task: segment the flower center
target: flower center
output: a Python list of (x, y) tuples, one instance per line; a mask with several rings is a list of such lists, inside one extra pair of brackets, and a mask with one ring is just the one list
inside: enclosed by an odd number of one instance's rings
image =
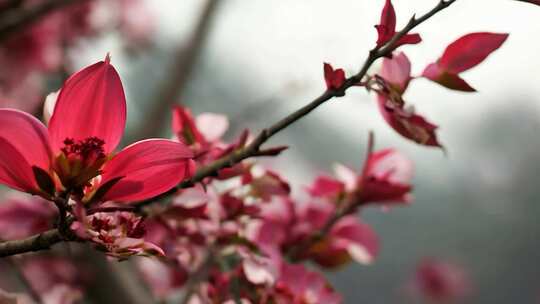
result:
[(105, 141), (97, 137), (89, 137), (81, 140), (75, 140), (72, 138), (66, 138), (63, 142), (64, 146), (60, 149), (61, 153), (56, 157), (55, 170), (64, 187), (68, 188), (77, 192), (82, 192), (84, 187), (90, 186), (90, 181), (101, 173), (100, 169), (107, 159), (104, 148)]
[(96, 137), (89, 137), (83, 140), (76, 141), (71, 138), (66, 138), (64, 141), (64, 146), (61, 150), (67, 158), (77, 158), (86, 163), (88, 162), (92, 162), (100, 158), (105, 158), (104, 148), (103, 147), (105, 143), (103, 140)]

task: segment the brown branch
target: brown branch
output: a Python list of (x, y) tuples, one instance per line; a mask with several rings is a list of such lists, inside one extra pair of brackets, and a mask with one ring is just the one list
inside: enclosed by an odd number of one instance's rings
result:
[[(262, 145), (270, 138), (277, 133), (286, 128), (311, 112), (327, 101), (335, 97), (339, 97), (344, 96), (347, 89), (358, 84), (366, 74), (373, 63), (378, 59), (390, 55), (394, 50), (399, 39), (405, 35), (410, 31), (437, 13), (453, 4), (457, 0), (440, 0), (438, 4), (434, 8), (424, 15), (419, 18), (413, 17), (405, 27), (399, 32), (385, 45), (381, 47), (377, 47), (370, 51), (369, 55), (359, 72), (355, 75), (347, 79), (343, 85), (337, 90), (327, 90), (318, 97), (308, 104), (279, 121), (268, 128), (262, 130), (254, 140), (248, 145), (198, 170), (193, 177), (164, 193), (153, 198), (139, 203), (135, 205), (138, 210), (147, 205), (174, 194), (181, 189), (190, 187), (208, 177), (215, 176), (219, 170), (232, 166), (247, 158), (254, 156), (258, 154)], [(57, 230), (53, 230), (22, 240), (11, 241), (0, 243), (0, 257), (3, 257), (26, 252), (42, 250), (47, 249), (54, 244), (61, 242), (63, 238)], [(323, 230), (323, 232), (330, 229), (338, 219), (347, 213), (341, 213), (337, 212), (329, 221)]]
[(228, 155), (208, 165), (197, 170), (193, 177), (184, 181), (177, 186), (162, 194), (155, 197), (139, 203), (136, 206), (140, 208), (167, 197), (174, 194), (181, 189), (188, 188), (208, 177), (216, 176), (219, 170), (229, 167), (231, 167), (245, 159), (249, 158), (258, 154), (262, 145), (275, 134), (286, 128), (311, 112), (327, 101), (335, 97), (339, 97), (344, 96), (347, 89), (358, 84), (366, 74), (370, 67), (377, 59), (388, 56), (395, 50), (397, 42), (405, 35), (413, 29), (440, 11), (446, 8), (457, 0), (441, 0), (437, 6), (424, 15), (419, 18), (412, 17), (404, 29), (399, 32), (384, 46), (371, 50), (368, 57), (359, 72), (355, 75), (347, 79), (343, 85), (338, 90), (327, 90), (308, 104), (289, 115), (266, 129), (263, 129), (258, 135), (250, 144), (243, 148), (235, 151)]
[(179, 47), (175, 53), (175, 57), (162, 87), (158, 88), (157, 94), (152, 99), (152, 106), (148, 111), (145, 121), (134, 134), (133, 140), (154, 137), (158, 135), (172, 106), (176, 103), (178, 98), (182, 96), (184, 90), (191, 76), (198, 58), (210, 31), (213, 19), (217, 14), (217, 9), (222, 1), (220, 0), (207, 0), (193, 32), (187, 43)]
[(10, 13), (2, 16), (0, 23), (0, 43), (4, 41), (19, 31), (37, 22), (47, 15), (56, 10), (75, 4), (91, 0), (50, 0), (46, 2), (26, 9), (22, 8), (8, 12)]
[(42, 233), (25, 239), (0, 242), (0, 258), (14, 255), (24, 253), (45, 250), (49, 249), (53, 245), (65, 240), (57, 229), (53, 229)]

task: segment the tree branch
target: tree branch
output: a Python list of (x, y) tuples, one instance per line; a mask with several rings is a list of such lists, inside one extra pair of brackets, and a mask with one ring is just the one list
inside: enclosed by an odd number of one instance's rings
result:
[[(164, 193), (148, 200), (141, 202), (134, 206), (139, 210), (145, 206), (176, 193), (178, 190), (190, 187), (208, 177), (215, 176), (219, 170), (235, 165), (243, 160), (256, 155), (260, 151), (260, 147), (275, 134), (286, 128), (311, 112), (327, 101), (335, 97), (339, 97), (344, 96), (347, 89), (358, 84), (366, 74), (370, 67), (377, 59), (388, 56), (395, 50), (398, 40), (419, 25), (446, 8), (453, 4), (457, 0), (440, 0), (438, 4), (431, 10), (427, 13), (419, 18), (413, 17), (406, 26), (391, 39), (388, 43), (383, 46), (374, 48), (370, 53), (359, 72), (346, 80), (344, 84), (338, 89), (334, 90), (327, 90), (318, 97), (305, 106), (301, 108), (279, 121), (268, 128), (262, 130), (254, 140), (248, 145), (198, 170), (193, 177)], [(51, 246), (63, 240), (61, 234), (56, 230), (51, 230), (26, 239), (11, 241), (0, 243), (0, 257), (22, 253), (47, 249)], [(329, 221), (322, 232), (329, 230), (346, 212), (337, 212)]]
[(60, 233), (57, 229), (53, 229), (42, 233), (25, 239), (0, 242), (0, 258), (14, 255), (24, 253), (37, 251), (50, 249), (51, 246), (58, 243), (63, 241), (64, 239)]
[(22, 8), (14, 10), (2, 15), (0, 22), (0, 43), (3, 42), (17, 32), (37, 22), (50, 13), (54, 11), (76, 3), (80, 3), (91, 0), (51, 0), (44, 3), (25, 9)]
[(216, 176), (219, 170), (233, 166), (243, 160), (257, 155), (262, 145), (274, 135), (302, 118), (314, 110), (327, 101), (335, 97), (340, 97), (345, 95), (346, 90), (360, 82), (371, 66), (377, 59), (388, 56), (395, 50), (397, 42), (405, 35), (413, 29), (440, 11), (446, 8), (457, 0), (441, 0), (437, 6), (424, 15), (419, 18), (412, 17), (404, 29), (399, 32), (384, 46), (371, 50), (368, 57), (359, 72), (346, 80), (342, 87), (336, 90), (327, 90), (308, 104), (282, 119), (268, 128), (262, 130), (254, 140), (249, 145), (213, 162), (210, 164), (197, 170), (193, 177), (184, 181), (177, 186), (155, 197), (141, 202), (136, 205), (139, 209), (145, 206), (174, 194), (181, 189), (188, 188), (208, 177)]

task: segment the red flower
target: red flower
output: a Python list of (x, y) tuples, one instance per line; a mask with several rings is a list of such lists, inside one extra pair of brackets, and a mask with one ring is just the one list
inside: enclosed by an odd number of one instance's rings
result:
[(324, 63), (324, 76), (327, 88), (327, 89), (331, 90), (335, 90), (339, 89), (343, 85), (346, 80), (346, 78), (345, 73), (343, 69), (334, 69), (330, 64), (326, 63)]
[[(382, 11), (379, 25), (374, 26), (377, 30), (378, 34), (377, 47), (381, 47), (387, 43), (393, 38), (396, 33), (396, 14), (393, 6), (391, 0), (387, 0), (385, 5)], [(395, 46), (396, 48), (402, 45), (407, 44), (417, 44), (421, 42), (421, 38), (419, 34), (407, 34), (398, 41)]]
[(49, 124), (48, 129), (38, 120), (26, 113), (11, 109), (0, 109), (0, 148), (3, 152), (0, 158), (0, 182), (15, 189), (48, 197), (58, 190), (62, 190), (68, 188), (85, 200), (93, 199), (124, 201), (143, 200), (159, 194), (176, 185), (193, 171), (191, 158), (193, 154), (184, 144), (162, 139), (149, 139), (135, 143), (125, 148), (117, 154), (113, 153), (123, 134), (126, 120), (126, 102), (120, 78), (107, 57), (105, 61), (98, 62), (72, 75), (66, 82), (60, 92)]
[(464, 80), (459, 75), (460, 73), (470, 69), (484, 61), (489, 55), (500, 47), (508, 38), (508, 34), (489, 33), (485, 32), (473, 33), (464, 36), (455, 41), (448, 46), (442, 56), (434, 63), (428, 65), (423, 72), (423, 76), (448, 88), (455, 90), (470, 92), (475, 90)]

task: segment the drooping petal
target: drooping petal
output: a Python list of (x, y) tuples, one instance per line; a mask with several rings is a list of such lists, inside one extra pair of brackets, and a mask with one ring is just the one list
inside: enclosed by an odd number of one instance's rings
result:
[(2, 151), (2, 155), (0, 158), (0, 183), (20, 191), (32, 193), (36, 192), (38, 188), (35, 180), (31, 166), (17, 149), (6, 140), (0, 137), (0, 151)]
[(310, 194), (315, 197), (335, 197), (341, 193), (345, 190), (345, 184), (339, 180), (337, 180), (328, 176), (322, 175), (317, 177), (311, 186), (307, 189)]
[(196, 117), (196, 125), (199, 130), (204, 136), (207, 141), (212, 142), (219, 140), (225, 133), (229, 127), (229, 123), (228, 118), (224, 115), (212, 113), (202, 113)]
[[(34, 117), (24, 112), (11, 109), (0, 109), (0, 137), (9, 143), (26, 161), (31, 166), (37, 166), (48, 171), (50, 166), (51, 151), (46, 127), (38, 120)], [(5, 158), (2, 154), (1, 158)]]
[(194, 168), (190, 159), (194, 156), (191, 150), (182, 143), (161, 139), (148, 139), (132, 144), (121, 151), (104, 165), (101, 183), (102, 185), (116, 178), (122, 177), (104, 196), (103, 200), (128, 201), (144, 200), (164, 192), (172, 188), (185, 178), (191, 174)]
[(431, 123), (421, 116), (416, 114), (412, 111), (407, 112), (406, 110), (399, 108), (389, 108), (387, 105), (387, 99), (384, 95), (379, 95), (378, 98), (380, 112), (388, 124), (397, 132), (404, 137), (422, 145), (429, 146), (433, 146), (443, 148), (439, 142), (436, 133), (437, 126)]
[(126, 119), (126, 101), (120, 77), (108, 59), (87, 67), (71, 76), (66, 82), (59, 93), (54, 111), (49, 123), (49, 132), (52, 144), (55, 151), (63, 147), (63, 143), (66, 138), (71, 138), (75, 140), (81, 140), (91, 137), (96, 137), (105, 141), (104, 149), (106, 154), (114, 150), (120, 141), (124, 131)]
[(442, 68), (452, 73), (459, 73), (467, 70), (477, 65), (486, 59), (490, 54), (496, 50), (505, 42), (508, 37), (508, 34), (504, 34), (483, 32), (467, 34), (449, 45), (438, 62)]

